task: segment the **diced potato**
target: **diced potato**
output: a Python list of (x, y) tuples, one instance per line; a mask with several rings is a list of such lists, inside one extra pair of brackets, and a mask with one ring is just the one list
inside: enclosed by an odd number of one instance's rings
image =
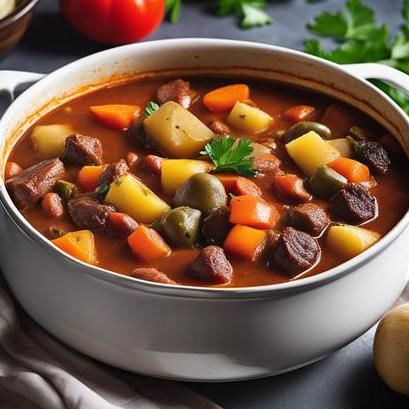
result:
[(213, 167), (210, 163), (198, 160), (176, 159), (166, 159), (162, 161), (161, 170), (161, 182), (164, 192), (170, 194), (174, 194), (179, 186), (185, 182), (191, 175), (198, 173), (209, 172)]
[(266, 130), (273, 122), (273, 118), (269, 115), (263, 111), (259, 109), (246, 104), (241, 102), (237, 102), (228, 116), (227, 121), (230, 125), (244, 132), (249, 133), (258, 133)]
[(164, 104), (150, 116), (144, 120), (144, 126), (147, 133), (152, 141), (166, 156), (174, 158), (190, 158), (196, 156), (198, 153), (214, 136), (213, 132), (194, 115), (177, 103), (170, 101)]
[(70, 232), (59, 238), (52, 241), (55, 245), (67, 253), (76, 258), (87, 263), (91, 264), (95, 264), (97, 261), (97, 255), (93, 233), (88, 230), (81, 230), (83, 231)]
[(327, 141), (327, 142), (331, 145), (336, 149), (337, 149), (342, 157), (351, 158), (353, 155), (351, 143), (347, 138), (338, 138), (340, 139), (335, 139)]
[(343, 258), (348, 259), (354, 257), (362, 252), (378, 241), (381, 237), (379, 233), (368, 230), (360, 227), (348, 225), (331, 226), (327, 236), (327, 243), (331, 249)]
[(105, 201), (115, 206), (118, 210), (127, 214), (134, 218), (136, 221), (149, 224), (154, 222), (160, 218), (163, 214), (167, 213), (170, 209), (169, 205), (157, 196), (146, 186), (139, 180), (130, 174), (127, 174), (116, 180), (110, 185), (110, 188), (105, 198)]
[(308, 176), (312, 176), (316, 169), (341, 156), (338, 150), (324, 140), (314, 131), (311, 131), (306, 134), (286, 144), (287, 151), (290, 156), (303, 171)]
[(31, 138), (33, 145), (34, 149), (40, 154), (41, 158), (46, 159), (54, 158), (59, 156), (63, 153), (64, 149), (65, 141), (66, 137), (73, 134), (73, 130), (71, 126), (67, 125), (55, 124), (57, 125), (44, 125), (35, 127), (32, 133)]

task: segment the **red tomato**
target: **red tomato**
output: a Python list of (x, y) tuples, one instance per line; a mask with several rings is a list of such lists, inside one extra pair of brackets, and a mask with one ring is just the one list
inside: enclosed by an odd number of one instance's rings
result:
[(160, 24), (163, 18), (165, 10), (164, 0), (60, 0), (61, 7), (64, 14), (69, 23), (79, 32), (90, 39), (99, 42), (113, 44), (121, 44), (134, 42), (145, 37), (156, 29)]

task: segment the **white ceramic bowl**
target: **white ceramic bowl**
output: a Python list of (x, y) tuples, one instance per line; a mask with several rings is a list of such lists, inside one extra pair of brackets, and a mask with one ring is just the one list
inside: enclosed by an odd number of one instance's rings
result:
[[(370, 328), (396, 300), (408, 282), (408, 265), (409, 215), (405, 216), (383, 239), (363, 254), (325, 273), (293, 282), (270, 286), (230, 289), (216, 289), (160, 285), (122, 276), (78, 261), (59, 250), (32, 228), (12, 203), (2, 180), (0, 188), (0, 213), (1, 268), (14, 294), (28, 313), (52, 334), (74, 348), (94, 358), (121, 368), (152, 376), (193, 381), (221, 381), (247, 379), (281, 373), (314, 361), (344, 346)], [(131, 75), (155, 75), (160, 72), (180, 75), (192, 73), (250, 76), (293, 84), (327, 94), (356, 106), (382, 124), (391, 132), (407, 152), (409, 121), (401, 109), (362, 77), (386, 79), (409, 91), (408, 76), (385, 66), (373, 65), (342, 67), (292, 50), (253, 43), (203, 39), (180, 39), (137, 44), (111, 49), (75, 62), (45, 77), (17, 98), (0, 121), (1, 167), (3, 171), (7, 156), (18, 137), (37, 117), (78, 92), (100, 87), (109, 80)], [(19, 82), (38, 79), (38, 75), (4, 72), (0, 76), (0, 88), (10, 90)]]

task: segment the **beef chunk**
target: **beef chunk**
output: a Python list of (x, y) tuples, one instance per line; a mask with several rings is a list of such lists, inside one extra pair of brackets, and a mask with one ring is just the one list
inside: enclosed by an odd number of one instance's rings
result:
[(19, 174), (7, 182), (7, 186), (15, 204), (20, 209), (24, 209), (32, 207), (47, 193), (52, 191), (57, 180), (63, 177), (65, 171), (63, 163), (58, 159), (49, 159), (51, 160), (46, 160), (24, 170)]
[(350, 184), (341, 190), (332, 197), (329, 203), (329, 210), (332, 215), (344, 222), (352, 224), (361, 224), (373, 218), (377, 215), (378, 206), (376, 198), (370, 194), (367, 188), (358, 184)]
[(209, 125), (209, 127), (214, 133), (215, 134), (219, 136), (227, 136), (231, 134), (231, 131), (229, 127), (221, 121), (217, 119), (213, 119)]
[(354, 144), (354, 151), (357, 159), (364, 163), (370, 168), (373, 173), (382, 175), (386, 173), (390, 164), (390, 159), (387, 152), (381, 144), (377, 142), (363, 142)]
[(305, 203), (292, 208), (286, 213), (285, 218), (285, 224), (296, 228), (304, 231), (314, 236), (319, 236), (323, 231), (329, 223), (330, 221), (326, 213), (322, 208), (317, 205), (313, 203)]
[(130, 276), (140, 279), (148, 281), (160, 283), (165, 284), (177, 284), (173, 280), (169, 279), (169, 277), (164, 273), (154, 268), (138, 268), (134, 270), (133, 270)]
[(203, 220), (202, 228), (201, 233), (203, 240), (206, 244), (211, 244), (222, 245), (224, 241), (231, 229), (233, 225), (229, 221), (230, 210), (228, 206), (224, 206), (214, 211), (208, 216)]
[(320, 247), (317, 241), (307, 233), (297, 230), (291, 227), (287, 227), (283, 231), (274, 248), (272, 254), (272, 260), (275, 266), (289, 274), (299, 274), (311, 268), (318, 261), (321, 252)]
[(176, 80), (172, 81), (165, 84), (160, 87), (157, 92), (157, 97), (158, 101), (162, 104), (168, 101), (173, 101), (181, 105), (185, 108), (188, 109), (194, 101), (197, 95), (195, 91), (191, 90), (189, 82), (185, 81), (181, 79)]
[(64, 151), (60, 159), (65, 163), (73, 165), (100, 165), (102, 162), (102, 145), (99, 139), (92, 137), (78, 134), (74, 134), (66, 138)]
[(129, 172), (129, 168), (125, 160), (121, 159), (120, 161), (110, 164), (101, 175), (97, 184), (97, 188), (99, 186), (106, 186), (110, 185), (113, 181), (128, 173)]
[(232, 278), (233, 269), (230, 263), (226, 257), (223, 249), (217, 246), (209, 246), (202, 249), (197, 257), (193, 262), (191, 266), (191, 274), (196, 277), (202, 280), (216, 284), (227, 284)]
[(115, 212), (115, 208), (112, 205), (102, 204), (94, 194), (81, 194), (68, 201), (68, 209), (71, 217), (76, 226), (87, 229), (99, 229), (104, 227), (110, 213)]

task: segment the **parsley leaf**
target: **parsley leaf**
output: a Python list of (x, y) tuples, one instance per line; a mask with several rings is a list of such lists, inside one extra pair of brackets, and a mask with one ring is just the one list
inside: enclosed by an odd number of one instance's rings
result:
[(151, 115), (160, 108), (158, 104), (152, 101), (151, 101), (146, 105), (145, 110), (145, 116), (148, 117)]
[(166, 13), (169, 18), (169, 21), (174, 24), (178, 22), (180, 18), (182, 2), (182, 0), (165, 0), (165, 7)]
[(200, 152), (201, 155), (208, 156), (213, 162), (215, 166), (214, 172), (233, 171), (244, 176), (252, 176), (256, 173), (252, 166), (253, 166), (253, 159), (249, 156), (253, 150), (251, 140), (243, 138), (236, 141), (230, 136), (226, 136), (226, 137), (214, 139), (204, 147), (204, 151)]
[(238, 15), (241, 19), (241, 24), (242, 28), (248, 28), (270, 24), (273, 22), (271, 18), (264, 10), (266, 4), (266, 0), (219, 0), (217, 12), (218, 16)]
[[(400, 33), (394, 39), (390, 38), (388, 27), (384, 25), (377, 25), (374, 11), (360, 0), (347, 0), (344, 9), (335, 13), (323, 12), (308, 25), (309, 30), (318, 35), (331, 38), (338, 42), (337, 46), (331, 50), (326, 50), (318, 39), (311, 39), (304, 41), (305, 51), (316, 56), (338, 63), (343, 64), (370, 62), (375, 62), (389, 65), (404, 72), (409, 73), (409, 0), (404, 0), (402, 12), (403, 22)], [(378, 80), (372, 82), (392, 98), (409, 114), (409, 96), (390, 85)]]

